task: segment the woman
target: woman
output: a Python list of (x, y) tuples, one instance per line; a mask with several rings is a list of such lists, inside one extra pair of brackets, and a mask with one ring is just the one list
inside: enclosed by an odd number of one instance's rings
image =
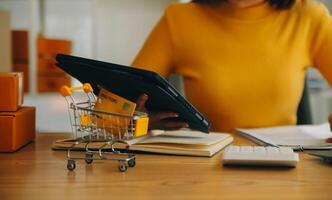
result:
[[(212, 130), (230, 132), (237, 127), (259, 127), (296, 124), (296, 113), (303, 89), (306, 70), (308, 66), (313, 66), (320, 70), (330, 83), (332, 82), (332, 36), (332, 21), (327, 9), (321, 4), (308, 0), (195, 0), (191, 3), (170, 5), (166, 10), (163, 16), (151, 33), (134, 61), (133, 66), (154, 71), (165, 77), (174, 72), (183, 76), (187, 98), (212, 122)], [(162, 120), (166, 118), (177, 117), (174, 112), (152, 114), (151, 128), (164, 128), (168, 129), (179, 128), (188, 126), (185, 122), (171, 122)], [(143, 94), (138, 101), (138, 107), (144, 110), (144, 104), (148, 97)]]

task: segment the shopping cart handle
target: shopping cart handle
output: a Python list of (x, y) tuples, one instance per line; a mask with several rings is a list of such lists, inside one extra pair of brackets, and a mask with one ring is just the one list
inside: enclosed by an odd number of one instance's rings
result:
[(65, 85), (60, 88), (60, 92), (62, 96), (68, 96), (72, 95), (73, 91), (82, 90), (86, 93), (89, 94), (87, 93), (92, 93), (93, 91), (93, 90), (92, 86), (88, 83), (84, 83), (82, 86), (74, 87), (70, 87), (66, 85)]

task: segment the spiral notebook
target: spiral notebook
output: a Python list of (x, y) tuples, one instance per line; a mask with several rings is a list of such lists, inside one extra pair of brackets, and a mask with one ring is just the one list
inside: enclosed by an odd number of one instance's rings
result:
[(247, 129), (243, 129), (239, 128), (235, 130), (241, 135), (247, 138), (260, 145), (283, 146), (291, 147), (295, 150), (323, 150), (332, 149), (332, 143), (326, 143), (326, 138), (332, 138), (332, 134), (328, 123), (318, 125), (310, 125), (288, 126), (282, 126), (267, 128)]

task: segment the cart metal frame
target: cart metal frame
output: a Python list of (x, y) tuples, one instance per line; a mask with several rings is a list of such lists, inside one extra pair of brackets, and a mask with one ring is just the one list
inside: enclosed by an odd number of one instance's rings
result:
[[(67, 169), (73, 171), (76, 167), (76, 160), (84, 160), (86, 164), (91, 164), (95, 160), (110, 160), (119, 162), (118, 168), (120, 172), (125, 172), (129, 166), (131, 168), (136, 166), (136, 155), (132, 153), (122, 153), (114, 148), (115, 143), (126, 143), (125, 140), (135, 139), (136, 124), (139, 119), (143, 117), (147, 117), (146, 113), (135, 111), (134, 116), (125, 115), (116, 113), (105, 112), (97, 110), (93, 110), (96, 100), (93, 90), (90, 84), (86, 83), (79, 87), (73, 87), (63, 86), (60, 91), (65, 98), (67, 103), (71, 127), (74, 135), (74, 142), (67, 150)], [(77, 90), (83, 90), (87, 98), (85, 101), (77, 101), (72, 93)], [(84, 156), (73, 156), (71, 152), (84, 144)], [(101, 144), (97, 149), (95, 146), (96, 142), (101, 143)], [(93, 143), (95, 147), (90, 147)]]

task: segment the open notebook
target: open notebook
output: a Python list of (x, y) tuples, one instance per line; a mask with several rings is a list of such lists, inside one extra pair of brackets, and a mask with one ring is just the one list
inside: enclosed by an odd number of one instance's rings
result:
[[(183, 130), (177, 131), (165, 131), (161, 134), (157, 135), (151, 135), (145, 136), (131, 140), (126, 141), (126, 143), (117, 143), (113, 146), (117, 149), (128, 149), (134, 151), (147, 152), (154, 153), (167, 154), (211, 157), (226, 146), (233, 142), (233, 138), (230, 134), (218, 133), (203, 134), (203, 133), (197, 131)], [(51, 149), (58, 150), (62, 150), (66, 149), (72, 145), (75, 140), (71, 139), (65, 140), (59, 140), (54, 142)], [(104, 143), (100, 142), (90, 143), (89, 146), (91, 148), (96, 148), (96, 149)], [(84, 144), (81, 144), (75, 147), (78, 150), (84, 150)]]
[(321, 150), (319, 149), (332, 149), (332, 144), (325, 142), (327, 138), (332, 138), (332, 134), (330, 130), (329, 124), (325, 124), (317, 125), (311, 125), (289, 126), (281, 126), (268, 128), (246, 129), (236, 129), (237, 132), (243, 136), (253, 141), (258, 144), (263, 145), (282, 146), (286, 146), (291, 147), (296, 150), (304, 149), (308, 150), (311, 149)]

